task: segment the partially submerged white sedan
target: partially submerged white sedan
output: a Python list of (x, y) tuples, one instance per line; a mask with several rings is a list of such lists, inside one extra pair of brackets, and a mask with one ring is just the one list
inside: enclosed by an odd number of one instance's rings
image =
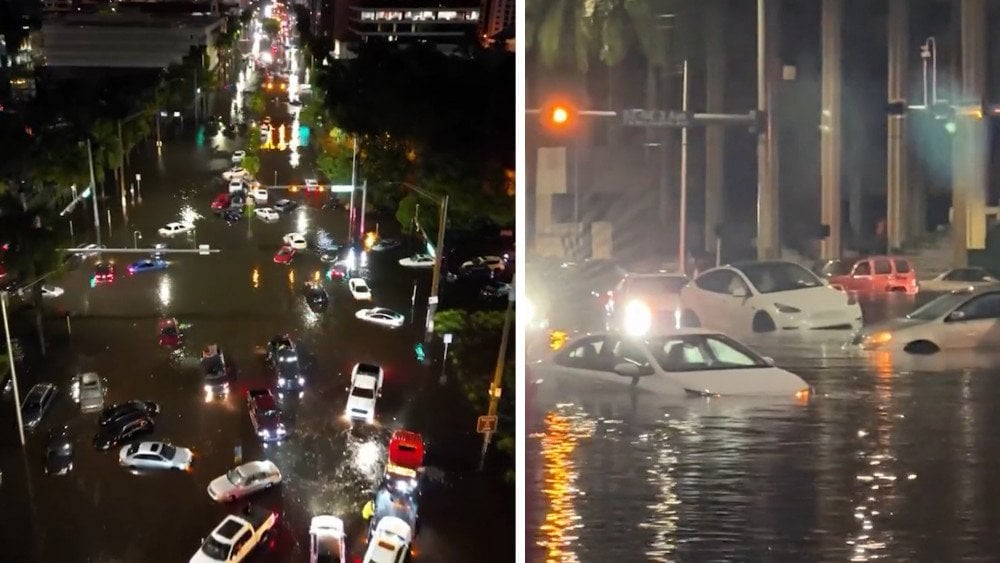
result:
[(554, 379), (556, 384), (570, 386), (576, 383), (610, 383), (662, 395), (731, 396), (781, 396), (803, 399), (812, 394), (809, 384), (795, 374), (774, 366), (772, 362), (725, 335), (708, 330), (688, 328), (656, 336), (636, 337), (614, 332), (593, 333), (571, 340), (550, 359), (531, 366), (532, 371), (542, 377)]
[(281, 472), (273, 462), (269, 460), (252, 461), (236, 467), (211, 482), (206, 490), (211, 498), (218, 502), (228, 502), (271, 487), (282, 482)]
[(864, 327), (855, 334), (852, 343), (866, 350), (891, 350), (919, 354), (926, 354), (948, 349), (997, 349), (1000, 345), (1000, 287), (987, 287), (954, 292), (940, 296), (903, 317)]

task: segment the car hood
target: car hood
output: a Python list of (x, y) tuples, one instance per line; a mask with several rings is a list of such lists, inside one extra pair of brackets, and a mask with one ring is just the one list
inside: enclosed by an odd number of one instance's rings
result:
[(189, 563), (218, 563), (219, 560), (212, 558), (208, 556), (200, 549), (193, 555), (189, 561)]
[(880, 322), (863, 328), (859, 333), (865, 336), (884, 331), (892, 332), (896, 332), (907, 329), (922, 326), (935, 321), (929, 321), (918, 319), (913, 319), (905, 317), (897, 318)]
[(376, 400), (372, 399), (354, 396), (349, 396), (347, 403), (347, 410), (354, 408), (362, 409), (366, 411), (373, 411)]
[(824, 285), (818, 287), (797, 289), (786, 291), (775, 292), (756, 295), (757, 298), (766, 302), (777, 303), (797, 308), (803, 311), (824, 311), (832, 309), (848, 307), (848, 298), (846, 294), (830, 287)]
[(225, 475), (213, 479), (209, 485), (209, 489), (217, 496), (222, 496), (236, 489), (235, 487)]
[(193, 455), (191, 451), (185, 448), (177, 448), (175, 456), (172, 461), (177, 465), (189, 465), (193, 458)]

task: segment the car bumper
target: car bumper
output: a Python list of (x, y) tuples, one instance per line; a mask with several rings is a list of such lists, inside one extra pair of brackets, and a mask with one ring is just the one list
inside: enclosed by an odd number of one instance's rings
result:
[(841, 309), (812, 313), (801, 313), (787, 314), (775, 311), (771, 311), (777, 330), (831, 330), (835, 329), (850, 330), (857, 330), (863, 325), (863, 319), (861, 309), (857, 304)]

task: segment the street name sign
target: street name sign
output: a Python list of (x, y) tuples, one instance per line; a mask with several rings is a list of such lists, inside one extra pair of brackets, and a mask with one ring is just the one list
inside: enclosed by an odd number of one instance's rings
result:
[(495, 433), (497, 426), (497, 416), (480, 415), (477, 420), (477, 433), (483, 434), (488, 433)]

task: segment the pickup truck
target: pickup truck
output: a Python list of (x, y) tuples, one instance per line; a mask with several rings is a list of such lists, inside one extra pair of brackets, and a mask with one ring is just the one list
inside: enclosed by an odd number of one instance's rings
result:
[(229, 515), (205, 538), (200, 548), (190, 559), (190, 563), (215, 563), (219, 562), (232, 563), (243, 561), (275, 525), (278, 515), (274, 512), (248, 505), (241, 513)]

